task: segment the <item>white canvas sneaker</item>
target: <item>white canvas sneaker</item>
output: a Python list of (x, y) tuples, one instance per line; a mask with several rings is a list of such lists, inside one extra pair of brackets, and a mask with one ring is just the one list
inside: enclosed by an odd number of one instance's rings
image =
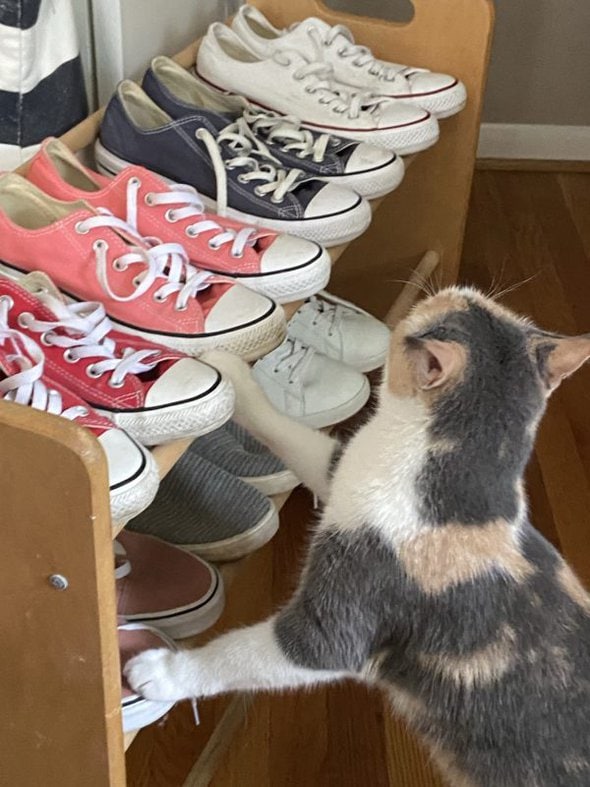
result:
[(368, 372), (381, 367), (386, 361), (389, 346), (390, 330), (386, 325), (359, 307), (324, 291), (304, 302), (289, 322), (289, 335), (303, 343), (308, 344), (324, 355), (353, 367), (361, 372)]
[(442, 119), (458, 113), (464, 108), (467, 98), (464, 84), (452, 76), (406, 65), (387, 62), (376, 58), (368, 47), (357, 45), (350, 30), (342, 25), (331, 26), (322, 19), (311, 17), (285, 30), (275, 28), (264, 15), (253, 6), (243, 5), (235, 16), (231, 26), (246, 45), (261, 58), (271, 57), (277, 51), (296, 50), (313, 62), (319, 61), (331, 64), (334, 68), (335, 78), (340, 82), (362, 90), (398, 99), (423, 108)]
[(262, 388), (273, 405), (281, 412), (313, 428), (323, 428), (345, 420), (360, 410), (366, 403), (370, 394), (370, 386), (366, 377), (351, 367), (317, 352), (314, 348), (288, 336), (284, 343), (253, 365), (252, 374)]
[(281, 114), (296, 116), (304, 126), (314, 130), (381, 146), (401, 154), (412, 154), (431, 147), (438, 140), (439, 130), (436, 118), (422, 108), (386, 97), (364, 92), (336, 81), (333, 66), (304, 54), (297, 48), (278, 47), (266, 56), (261, 57), (251, 50), (231, 29), (220, 23), (214, 23), (209, 29), (198, 50), (196, 69), (198, 76), (217, 89), (241, 94), (254, 104)]

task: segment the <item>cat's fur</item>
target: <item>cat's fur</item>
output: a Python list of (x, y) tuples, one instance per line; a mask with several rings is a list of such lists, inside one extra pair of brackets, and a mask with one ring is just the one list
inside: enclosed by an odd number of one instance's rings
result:
[(286, 607), (265, 622), (223, 635), (200, 649), (176, 653), (153, 650), (134, 659), (127, 670), (130, 684), (151, 699), (178, 699), (235, 690), (281, 689), (352, 677), (380, 684), (390, 696), (392, 705), (423, 738), (451, 784), (460, 787), (588, 787), (590, 783), (590, 599), (561, 556), (528, 522), (522, 476), (549, 393), (590, 356), (590, 337), (567, 339), (545, 333), (472, 290), (451, 288), (421, 303), (395, 330), (377, 412), (341, 452), (335, 440), (290, 421), (272, 409), (239, 361), (217, 354), (211, 359), (235, 380), (239, 420), (268, 444), (325, 503), (298, 589)]

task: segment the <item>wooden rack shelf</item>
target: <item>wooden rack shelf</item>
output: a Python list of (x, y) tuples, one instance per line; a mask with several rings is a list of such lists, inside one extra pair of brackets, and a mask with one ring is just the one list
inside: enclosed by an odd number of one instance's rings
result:
[[(63, 419), (0, 401), (0, 493), (5, 526), (0, 589), (3, 593), (4, 667), (0, 679), (0, 692), (5, 708), (10, 708), (9, 723), (2, 726), (3, 776), (7, 785), (60, 785), (64, 787), (124, 787), (125, 782), (125, 748), (135, 735), (122, 739), (119, 660), (116, 636), (116, 610), (111, 541), (122, 525), (111, 525), (105, 460), (97, 442), (86, 431)], [(375, 216), (370, 230), (355, 242), (331, 250), (332, 261), (340, 260), (333, 277), (334, 291), (353, 300), (369, 290), (364, 282), (370, 278), (374, 285), (365, 306), (395, 324), (415, 300), (417, 285), (438, 267), (443, 284), (456, 281), (474, 162), (493, 20), (492, 0), (414, 0), (415, 17), (406, 25), (334, 12), (318, 0), (253, 0), (280, 27), (310, 15), (350, 26), (356, 38), (385, 59), (419, 64), (458, 75), (467, 85), (470, 103), (459, 116), (443, 123), (441, 139), (437, 147), (406, 162), (412, 166), (399, 190), (372, 205)], [(244, 717), (246, 702), (239, 696), (229, 699), (226, 709), (185, 783), (185, 787), (205, 787)], [(101, 109), (62, 137), (75, 152), (90, 147), (98, 134), (102, 113)], [(153, 449), (163, 478), (191, 443), (187, 439)], [(227, 587), (248, 569), (249, 558), (221, 567)], [(389, 309), (399, 286), (393, 284), (392, 271), (408, 272), (408, 265), (414, 273)], [(187, 69), (194, 64), (198, 41), (175, 57)], [(68, 589), (58, 592), (48, 580), (56, 572), (67, 578)], [(295, 302), (284, 309), (289, 318), (300, 304)], [(280, 508), (287, 498), (285, 494), (274, 502)]]

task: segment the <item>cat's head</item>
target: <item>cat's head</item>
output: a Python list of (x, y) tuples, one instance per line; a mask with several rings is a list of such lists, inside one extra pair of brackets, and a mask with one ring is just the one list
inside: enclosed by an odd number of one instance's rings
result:
[(385, 384), (387, 389), (396, 396), (417, 397), (430, 408), (452, 407), (462, 412), (464, 418), (495, 419), (504, 415), (526, 427), (536, 424), (552, 391), (590, 357), (590, 336), (564, 337), (546, 332), (472, 288), (450, 287), (418, 303), (404, 320), (393, 330)]

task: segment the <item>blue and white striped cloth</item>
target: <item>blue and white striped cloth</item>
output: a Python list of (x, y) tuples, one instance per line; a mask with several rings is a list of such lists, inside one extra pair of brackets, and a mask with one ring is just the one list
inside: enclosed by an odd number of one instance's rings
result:
[(60, 135), (84, 118), (88, 110), (77, 34), (75, 28), (71, 0), (0, 0), (0, 170), (12, 169), (31, 156), (40, 142), (48, 135)]

